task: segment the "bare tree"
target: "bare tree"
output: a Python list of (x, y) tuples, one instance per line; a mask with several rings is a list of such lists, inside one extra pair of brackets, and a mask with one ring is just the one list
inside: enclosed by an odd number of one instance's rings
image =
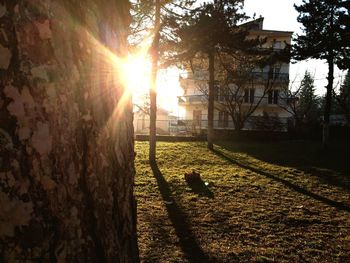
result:
[[(272, 104), (276, 100), (276, 96), (280, 96), (288, 86), (288, 78), (274, 68), (274, 64), (279, 63), (277, 60), (266, 59), (271, 56), (272, 51), (268, 50), (264, 50), (263, 52), (249, 55), (236, 52), (234, 54), (224, 53), (218, 53), (217, 57), (218, 62), (218, 66), (216, 78), (217, 92), (215, 95), (215, 109), (219, 111), (227, 113), (231, 118), (233, 122), (235, 130), (239, 131), (242, 130), (247, 122), (262, 103), (266, 103), (270, 99)], [(207, 86), (202, 83), (198, 83), (198, 87), (204, 94), (208, 94)], [(282, 92), (277, 92), (273, 94), (275, 88)]]
[[(218, 102), (219, 109), (226, 111), (231, 117), (235, 126), (235, 130), (240, 131), (248, 120), (260, 105), (274, 86), (274, 79), (271, 75), (271, 66), (268, 74), (261, 73), (261, 76), (256, 74), (256, 65), (250, 62), (248, 58), (243, 60), (235, 61), (235, 63), (223, 63), (226, 71), (221, 83), (220, 82), (221, 98)], [(256, 96), (257, 87), (260, 87), (261, 94)]]
[(293, 89), (295, 80), (293, 80), (290, 85), (290, 88), (284, 90), (281, 94), (280, 99), (285, 102), (279, 105), (280, 107), (291, 115), (293, 119), (293, 126), (298, 130), (301, 126), (303, 118), (303, 116), (299, 110), (298, 109), (298, 104), (300, 92), (302, 86), (300, 85), (295, 89)]

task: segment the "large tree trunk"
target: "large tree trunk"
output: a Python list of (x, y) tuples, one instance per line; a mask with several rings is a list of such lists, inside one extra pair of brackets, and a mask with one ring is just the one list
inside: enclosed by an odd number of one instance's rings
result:
[(149, 150), (149, 159), (150, 163), (156, 163), (156, 129), (157, 107), (157, 103), (156, 96), (157, 98), (156, 86), (158, 67), (159, 52), (160, 30), (160, 1), (156, 0), (155, 21), (155, 33), (151, 51), (152, 63), (151, 81), (150, 90), (150, 128), (149, 143), (150, 141)]
[(326, 94), (325, 101), (324, 117), (323, 128), (322, 144), (323, 148), (327, 148), (329, 139), (329, 130), (330, 116), (332, 99), (333, 87), (334, 72), (334, 68), (333, 57), (330, 57), (328, 61), (329, 72), (328, 73), (328, 81)]
[(215, 71), (214, 64), (214, 52), (212, 51), (213, 52), (209, 52), (208, 56), (209, 62), (209, 76), (208, 103), (208, 120), (207, 141), (207, 147), (212, 150), (213, 149), (213, 145), (214, 121), (214, 104), (215, 92), (215, 88), (214, 69)]
[[(325, 102), (324, 117), (323, 128), (322, 145), (325, 150), (328, 146), (329, 136), (330, 112), (331, 112), (332, 96), (333, 91), (334, 69), (334, 52), (332, 48), (328, 51), (328, 57), (327, 61), (328, 65), (328, 78), (327, 76), (328, 81)], [(334, 6), (332, 5), (330, 10), (331, 14), (330, 23), (330, 28), (329, 32), (331, 40), (335, 40), (334, 35), (333, 29), (334, 21)]]
[(129, 22), (129, 4), (127, 0), (121, 0), (112, 2), (92, 0), (83, 1), (35, 0), (6, 0), (0, 2), (0, 111), (0, 262), (138, 262), (136, 231), (136, 208), (133, 194), (134, 170), (134, 161), (132, 115), (132, 104), (118, 77), (118, 69), (115, 65), (114, 53), (121, 57), (126, 50), (126, 34)]

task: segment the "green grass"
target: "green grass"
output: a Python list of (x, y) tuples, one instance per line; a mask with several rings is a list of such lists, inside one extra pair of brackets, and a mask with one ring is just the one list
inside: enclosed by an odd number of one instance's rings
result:
[[(275, 143), (239, 143), (225, 142), (215, 145), (215, 152), (207, 150), (205, 143), (199, 142), (168, 143), (159, 141), (157, 153), (158, 166), (151, 169), (147, 160), (148, 142), (136, 142), (136, 182), (135, 189), (138, 205), (138, 238), (141, 260), (145, 262), (336, 262), (350, 262), (350, 147), (345, 145), (333, 145), (329, 151), (322, 152), (317, 143), (296, 141)], [(202, 185), (197, 189), (192, 189), (184, 179), (184, 172), (199, 171), (202, 179), (208, 186)]]

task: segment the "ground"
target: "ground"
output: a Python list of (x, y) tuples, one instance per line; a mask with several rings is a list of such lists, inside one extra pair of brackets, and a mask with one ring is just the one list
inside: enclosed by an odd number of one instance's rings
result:
[[(216, 145), (214, 151), (207, 150), (205, 142), (158, 143), (158, 164), (151, 169), (147, 161), (148, 149), (148, 142), (136, 142), (136, 169), (137, 173), (135, 190), (138, 204), (138, 238), (141, 261), (146, 262), (319, 262), (350, 262), (350, 146), (339, 144), (332, 145), (328, 151), (322, 151), (318, 142), (294, 141), (261, 143), (253, 142), (222, 142)], [(184, 178), (184, 173), (198, 170), (203, 181), (195, 185), (189, 186)]]

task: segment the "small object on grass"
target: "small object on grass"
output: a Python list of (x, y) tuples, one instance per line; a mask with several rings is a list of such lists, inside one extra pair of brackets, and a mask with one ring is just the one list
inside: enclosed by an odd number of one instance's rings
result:
[(165, 201), (163, 202), (167, 205), (169, 205), (173, 204), (173, 201)]
[(184, 175), (186, 182), (190, 184), (193, 183), (197, 182), (201, 182), (202, 180), (199, 173), (193, 170), (191, 173), (185, 173)]
[(193, 170), (191, 173), (185, 173), (184, 176), (186, 181), (192, 192), (199, 194), (197, 195), (206, 196), (212, 198), (214, 197), (213, 193), (210, 191), (208, 187), (209, 183), (202, 180), (199, 173)]

